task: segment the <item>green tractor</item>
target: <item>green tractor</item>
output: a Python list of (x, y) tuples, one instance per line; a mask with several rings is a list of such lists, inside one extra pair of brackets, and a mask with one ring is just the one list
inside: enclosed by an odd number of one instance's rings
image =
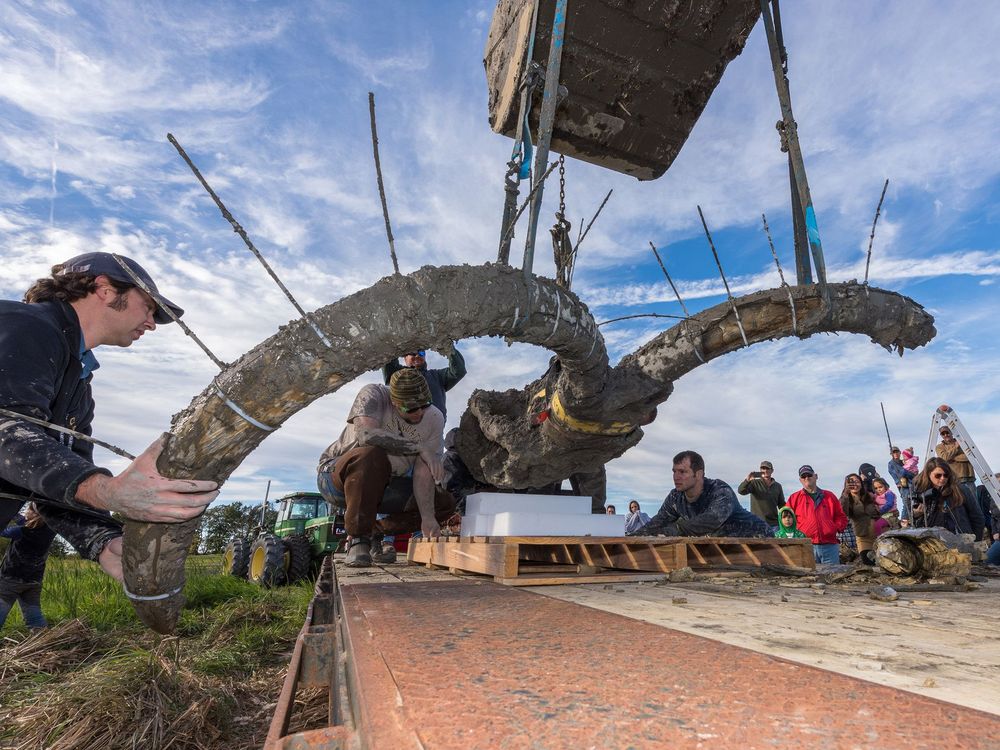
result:
[(266, 494), (262, 507), (261, 522), (254, 539), (238, 537), (229, 543), (223, 557), (223, 573), (248, 579), (260, 585), (270, 587), (293, 583), (309, 576), (313, 567), (327, 554), (337, 551), (346, 536), (342, 514), (330, 515), (328, 502), (317, 492), (294, 492), (278, 500), (278, 516), (273, 530), (263, 530), (264, 509), (268, 506)]

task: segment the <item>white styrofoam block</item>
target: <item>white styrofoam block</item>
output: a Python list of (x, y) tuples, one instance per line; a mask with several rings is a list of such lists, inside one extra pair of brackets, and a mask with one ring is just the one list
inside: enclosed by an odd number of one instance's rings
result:
[(591, 515), (591, 497), (585, 496), (522, 494), (481, 492), (469, 495), (466, 500), (466, 516), (473, 516), (479, 514), (494, 514), (507, 512), (518, 513), (541, 513), (587, 515)]
[(477, 514), (476, 516), (463, 518), (461, 536), (605, 536), (618, 537), (625, 536), (624, 516), (535, 513), (518, 513), (505, 512), (494, 514)]

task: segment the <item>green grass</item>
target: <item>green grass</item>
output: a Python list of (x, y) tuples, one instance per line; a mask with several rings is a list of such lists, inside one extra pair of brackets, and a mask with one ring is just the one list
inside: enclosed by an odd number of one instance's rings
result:
[[(219, 556), (188, 558), (186, 596), (176, 636), (162, 637), (150, 632), (138, 620), (121, 587), (94, 564), (72, 558), (50, 560), (43, 586), (42, 607), (51, 628), (29, 637), (15, 605), (0, 638), (0, 661), (8, 670), (0, 686), (0, 748), (46, 747), (60, 740), (60, 747), (160, 748), (260, 746), (269, 718), (268, 706), (276, 699), (289, 651), (302, 625), (314, 589), (311, 582), (269, 590), (219, 573)], [(138, 720), (147, 715), (156, 716), (156, 721)]]

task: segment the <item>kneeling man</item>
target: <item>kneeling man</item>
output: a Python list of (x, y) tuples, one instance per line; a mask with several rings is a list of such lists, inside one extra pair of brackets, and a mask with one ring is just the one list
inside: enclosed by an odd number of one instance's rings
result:
[(663, 535), (668, 536), (768, 537), (773, 535), (767, 523), (751, 513), (740, 505), (732, 488), (721, 480), (704, 478), (704, 459), (695, 451), (684, 451), (673, 457), (673, 480), (676, 488), (669, 493), (657, 514), (646, 524), (630, 535), (641, 536)]
[[(435, 486), (443, 477), (442, 461), (444, 417), (433, 405), (430, 390), (424, 378), (414, 369), (404, 369), (393, 374), (389, 385), (371, 384), (360, 389), (347, 418), (347, 424), (339, 439), (328, 447), (321, 457), (318, 466), (318, 486), (322, 495), (334, 506), (345, 509), (345, 528), (350, 537), (345, 564), (353, 568), (372, 565), (372, 537), (420, 530), (426, 538), (440, 535), (440, 526), (454, 511), (454, 499), (444, 490)], [(382, 552), (376, 552), (375, 562), (392, 562), (381, 558)], [(375, 521), (378, 513), (387, 514), (382, 520)]]

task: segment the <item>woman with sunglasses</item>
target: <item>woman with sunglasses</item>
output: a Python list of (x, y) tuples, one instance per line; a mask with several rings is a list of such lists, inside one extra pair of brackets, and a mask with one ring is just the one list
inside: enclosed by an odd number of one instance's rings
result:
[[(973, 503), (966, 503), (966, 497), (956, 475), (947, 461), (941, 458), (935, 457), (929, 459), (913, 484), (913, 517), (915, 526), (934, 527), (942, 527), (954, 533), (974, 533), (974, 526), (969, 514)], [(978, 510), (972, 514), (978, 517), (982, 515)]]
[(857, 550), (865, 564), (871, 564), (875, 561), (872, 553), (875, 537), (873, 521), (881, 515), (873, 495), (864, 487), (861, 475), (856, 473), (846, 475), (844, 485), (840, 498), (841, 506), (846, 516), (850, 519), (857, 542)]

